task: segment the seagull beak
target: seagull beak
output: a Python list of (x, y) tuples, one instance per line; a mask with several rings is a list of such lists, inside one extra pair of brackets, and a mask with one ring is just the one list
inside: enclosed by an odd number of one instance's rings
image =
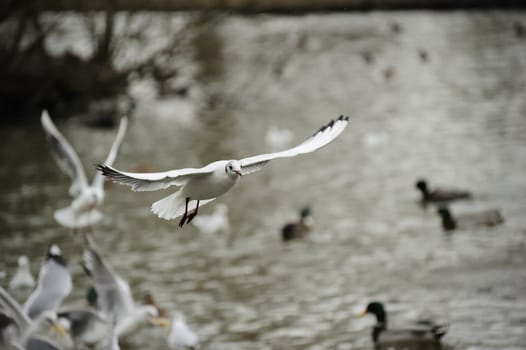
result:
[(151, 317), (149, 320), (150, 324), (163, 328), (165, 328), (169, 326), (170, 325), (170, 321), (168, 318), (162, 317)]
[(55, 331), (63, 338), (66, 336), (66, 332), (64, 328), (61, 324), (54, 322), (52, 324), (52, 329)]
[(241, 171), (235, 170), (234, 171), (240, 178), (242, 175)]

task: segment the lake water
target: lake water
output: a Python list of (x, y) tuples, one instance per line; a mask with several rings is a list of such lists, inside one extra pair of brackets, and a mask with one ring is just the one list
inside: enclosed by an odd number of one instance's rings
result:
[[(420, 12), (315, 14), (302, 16), (249, 16), (221, 15), (192, 22), (193, 36), (185, 48), (190, 86), (189, 98), (155, 100), (140, 83), (133, 89), (139, 101), (116, 167), (123, 170), (198, 167), (217, 159), (240, 158), (269, 150), (264, 137), (269, 126), (292, 129), (297, 144), (326, 122), (342, 114), (351, 116), (349, 126), (335, 142), (313, 154), (271, 162), (261, 171), (242, 179), (229, 193), (216, 201), (229, 205), (230, 235), (205, 236), (190, 225), (180, 229), (176, 221), (160, 220), (148, 211), (151, 203), (171, 192), (132, 193), (127, 187), (112, 185), (107, 188), (103, 222), (95, 228), (95, 239), (115, 270), (129, 281), (137, 302), (148, 291), (165, 310), (181, 309), (207, 349), (372, 349), (370, 333), (374, 317), (355, 317), (371, 299), (384, 301), (393, 323), (428, 316), (451, 324), (443, 341), (450, 349), (526, 349), (526, 38), (515, 35), (514, 22), (526, 23), (525, 12), (457, 12)], [(19, 254), (28, 255), (35, 275), (49, 242), (58, 242), (68, 259), (74, 279), (74, 290), (65, 303), (80, 302), (89, 283), (81, 268), (82, 239), (54, 222), (53, 211), (67, 205), (69, 182), (51, 158), (38, 122), (31, 125), (4, 126), (0, 132), (4, 147), (0, 149), (2, 194), (0, 198), (0, 269), (12, 276)], [(455, 213), (500, 208), (506, 220), (503, 226), (443, 233), (433, 207), (420, 208), (414, 181), (425, 176), (431, 183), (472, 189), (475, 199), (450, 206)], [(57, 124), (79, 153), (90, 178), (94, 173), (94, 165), (104, 159), (115, 132), (91, 129), (73, 121)], [(311, 204), (316, 226), (309, 239), (285, 245), (280, 240), (280, 227), (295, 218), (300, 207)], [(165, 349), (165, 331), (145, 328), (128, 340), (127, 349)], [(23, 302), (28, 291), (14, 295)], [(201, 212), (211, 213), (212, 203)]]

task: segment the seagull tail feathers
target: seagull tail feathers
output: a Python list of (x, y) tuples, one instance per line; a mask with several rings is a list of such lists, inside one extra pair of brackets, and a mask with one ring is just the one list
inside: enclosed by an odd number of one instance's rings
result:
[(63, 226), (70, 228), (82, 228), (88, 226), (94, 225), (102, 219), (103, 215), (100, 211), (94, 209), (89, 212), (76, 215), (72, 207), (65, 207), (54, 212), (54, 217), (57, 222)]
[[(185, 211), (186, 199), (181, 196), (179, 191), (178, 191), (168, 196), (163, 198), (156, 202), (152, 204), (151, 211), (159, 217), (166, 220), (171, 220), (183, 215)], [(197, 202), (196, 200), (191, 200), (188, 205), (188, 213), (192, 212), (196, 209)], [(206, 204), (214, 200), (215, 198), (212, 199), (200, 200), (199, 205), (200, 208)]]

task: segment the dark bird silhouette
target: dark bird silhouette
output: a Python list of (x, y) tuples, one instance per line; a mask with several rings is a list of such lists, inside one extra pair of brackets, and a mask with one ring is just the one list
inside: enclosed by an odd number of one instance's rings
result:
[(455, 216), (451, 212), (447, 206), (442, 206), (437, 209), (437, 211), (441, 218), (441, 222), (442, 226), (445, 231), (451, 231), (457, 229), (463, 229), (471, 227), (492, 227), (500, 224), (504, 222), (504, 220), (499, 210), (488, 210), (477, 212), (467, 213)]
[(447, 202), (455, 200), (466, 199), (472, 198), (471, 192), (465, 190), (453, 189), (445, 189), (439, 188), (429, 189), (426, 179), (421, 179), (416, 182), (415, 187), (422, 193), (421, 202), (425, 204), (432, 202), (436, 203), (439, 202)]
[(421, 61), (421, 62), (425, 63), (429, 61), (429, 56), (428, 52), (424, 49), (419, 49), (418, 52), (419, 57)]
[(384, 78), (387, 80), (391, 80), (394, 76), (396, 72), (396, 69), (392, 66), (386, 67), (383, 71)]
[(383, 348), (426, 349), (430, 348), (435, 349), (440, 349), (440, 339), (447, 333), (448, 325), (442, 324), (438, 324), (430, 320), (419, 320), (399, 328), (392, 328), (388, 327), (387, 318), (387, 314), (382, 302), (375, 301), (369, 303), (361, 315), (370, 314), (374, 315), (377, 320), (377, 324), (373, 327), (371, 336), (376, 348)]
[(312, 223), (311, 210), (309, 206), (303, 208), (300, 212), (300, 218), (298, 222), (289, 223), (284, 226), (281, 231), (282, 239), (284, 242), (292, 240), (298, 238), (302, 238), (306, 236), (311, 230)]

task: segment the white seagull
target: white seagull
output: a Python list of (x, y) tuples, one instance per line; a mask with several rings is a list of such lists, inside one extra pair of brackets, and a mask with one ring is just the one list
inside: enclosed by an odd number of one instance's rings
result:
[(136, 305), (133, 299), (129, 285), (125, 280), (114, 272), (109, 265), (103, 258), (91, 237), (85, 235), (87, 246), (84, 251), (83, 262), (84, 269), (93, 280), (102, 312), (108, 320), (112, 320), (113, 325), (112, 332), (119, 338), (129, 335), (145, 324), (149, 323), (155, 326), (162, 327), (167, 327), (171, 321), (159, 316), (159, 310), (153, 305)]
[(0, 327), (0, 348), (17, 349), (68, 349), (73, 347), (73, 343), (67, 329), (63, 327), (55, 311), (49, 310), (45, 311), (36, 319), (32, 320), (23, 312), (22, 308), (16, 300), (6, 291), (0, 286), (0, 315), (2, 318), (2, 323)]
[(72, 278), (65, 259), (61, 254), (60, 248), (55, 244), (51, 244), (48, 249), (46, 258), (42, 264), (38, 277), (37, 287), (28, 298), (23, 307), (23, 312), (31, 319), (36, 319), (39, 315), (48, 310), (55, 310), (62, 302), (65, 297), (70, 294), (72, 287)]
[(34, 287), (35, 283), (34, 277), (32, 275), (29, 268), (29, 259), (25, 256), (20, 256), (18, 259), (18, 266), (17, 270), (15, 274), (9, 283), (9, 289), (13, 290), (14, 289), (27, 287), (31, 288)]
[[(132, 191), (152, 191), (165, 189), (171, 186), (180, 187), (176, 192), (154, 203), (151, 208), (152, 212), (161, 218), (168, 220), (183, 215), (179, 223), (180, 227), (189, 222), (198, 214), (199, 207), (212, 201), (232, 188), (240, 177), (257, 171), (273, 159), (293, 157), (302, 154), (312, 152), (326, 145), (332, 141), (345, 129), (349, 118), (342, 116), (323, 126), (309, 138), (302, 143), (292, 148), (283, 151), (258, 155), (237, 160), (221, 160), (213, 162), (201, 168), (188, 168), (166, 171), (167, 172), (137, 173), (123, 172), (113, 168), (107, 164), (100, 164), (96, 167), (104, 175), (111, 178), (115, 182), (132, 187)], [(189, 207), (193, 212), (189, 215)]]
[(172, 319), (170, 332), (167, 338), (167, 342), (170, 349), (178, 350), (193, 349), (198, 349), (199, 340), (197, 334), (187, 325), (185, 317), (181, 312), (175, 312), (175, 313)]
[[(76, 152), (65, 138), (55, 126), (45, 109), (41, 116), (41, 123), (45, 132), (47, 140), (51, 148), (52, 154), (58, 165), (72, 180), (72, 184), (69, 190), (69, 194), (74, 198), (70, 206), (55, 211), (54, 218), (63, 226), (75, 229), (93, 225), (102, 219), (103, 215), (100, 211), (96, 210), (102, 203), (104, 199), (104, 178), (99, 172), (94, 176), (91, 186), (88, 182), (87, 177), (81, 162)], [(108, 164), (113, 164), (116, 158), (127, 129), (127, 117), (122, 117), (117, 134), (110, 151), (105, 161)]]

